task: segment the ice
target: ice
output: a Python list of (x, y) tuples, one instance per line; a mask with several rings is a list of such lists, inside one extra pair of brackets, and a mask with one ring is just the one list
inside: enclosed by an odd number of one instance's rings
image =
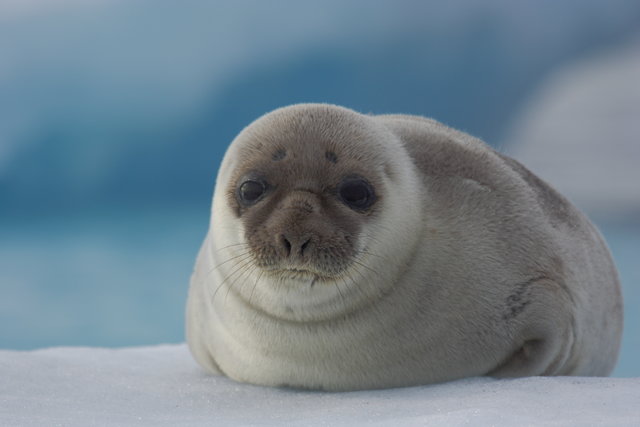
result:
[(509, 154), (521, 161), (542, 178), (548, 181), (593, 217), (608, 220), (631, 219), (637, 224), (640, 210), (640, 169), (637, 165), (640, 154), (640, 85), (636, 84), (640, 71), (640, 37), (626, 44), (603, 52), (598, 55), (568, 66), (554, 74), (543, 84), (513, 127)]
[(194, 362), (184, 344), (114, 349), (66, 347), (29, 351), (0, 351), (0, 424), (25, 426), (60, 425), (69, 426), (108, 425), (351, 425), (515, 425), (637, 425), (640, 420), (640, 378), (537, 377), (508, 380), (474, 378), (443, 384), (397, 389), (340, 393), (331, 393), (260, 387), (237, 383), (227, 378), (205, 374)]

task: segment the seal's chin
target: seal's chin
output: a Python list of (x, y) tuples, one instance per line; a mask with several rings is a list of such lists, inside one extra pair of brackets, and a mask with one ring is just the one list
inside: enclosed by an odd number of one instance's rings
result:
[(282, 283), (290, 283), (294, 285), (305, 284), (312, 286), (316, 284), (334, 282), (342, 277), (341, 275), (333, 272), (328, 272), (312, 267), (302, 266), (275, 268), (271, 268), (265, 271), (270, 275)]
[(324, 273), (314, 270), (309, 269), (297, 268), (286, 268), (273, 271), (271, 273), (281, 278), (279, 279), (286, 280), (308, 282), (310, 282), (312, 286), (317, 282), (322, 282), (327, 281), (333, 279)]

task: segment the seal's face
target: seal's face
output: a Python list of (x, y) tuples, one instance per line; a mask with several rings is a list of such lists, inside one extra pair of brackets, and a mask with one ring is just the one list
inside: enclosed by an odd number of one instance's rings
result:
[[(341, 275), (358, 255), (357, 245), (362, 226), (361, 217), (374, 214), (378, 198), (375, 188), (371, 183), (372, 179), (351, 173), (323, 184), (322, 180), (309, 180), (301, 184), (285, 165), (283, 169), (289, 173), (270, 174), (261, 168), (250, 171), (239, 179), (232, 192), (236, 209), (244, 224), (245, 238), (258, 266), (271, 274), (290, 276), (311, 276), (315, 279), (329, 279)], [(334, 153), (328, 151), (325, 157), (338, 158)], [(332, 168), (329, 160), (325, 167)], [(279, 162), (287, 163), (286, 157)]]
[(331, 123), (309, 114), (276, 127), (269, 126), (270, 133), (263, 129), (248, 133), (242, 142), (238, 164), (227, 187), (227, 202), (242, 223), (248, 249), (257, 266), (266, 274), (273, 277), (307, 280), (311, 284), (339, 279), (358, 258), (363, 250), (360, 237), (365, 224), (377, 214), (384, 198), (384, 185), (378, 171), (366, 167), (361, 154), (353, 151), (351, 143), (345, 144), (344, 138), (365, 140), (369, 135), (363, 132), (358, 135), (357, 127), (344, 135), (330, 132)]
[(231, 145), (221, 168), (214, 203), (212, 233), (216, 250), (224, 252), (226, 259), (217, 259), (223, 284), (251, 305), (259, 305), (262, 310), (281, 316), (299, 318), (316, 318), (350, 309), (382, 291), (373, 278), (384, 276), (374, 264), (387, 259), (384, 245), (390, 216), (398, 219), (396, 234), (402, 229), (404, 210), (411, 211), (412, 201), (404, 199), (404, 208), (396, 199), (404, 197), (395, 190), (406, 171), (400, 170), (393, 154), (394, 147), (366, 116), (340, 110), (318, 107), (292, 113), (288, 110), (272, 113), (256, 121), (242, 132)]
[(305, 278), (309, 277), (313, 281), (340, 277), (359, 255), (359, 237), (364, 224), (370, 216), (375, 215), (381, 200), (381, 186), (375, 173), (359, 167), (357, 161), (341, 151), (336, 142), (308, 138), (282, 141), (274, 146), (265, 146), (263, 155), (254, 157), (253, 161), (242, 168), (228, 190), (228, 202), (243, 223), (246, 243), (257, 266), (270, 275)]

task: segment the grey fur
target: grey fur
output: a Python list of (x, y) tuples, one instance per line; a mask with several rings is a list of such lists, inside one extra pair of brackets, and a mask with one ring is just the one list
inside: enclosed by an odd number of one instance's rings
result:
[[(211, 226), (195, 265), (187, 309), (187, 340), (196, 360), (206, 369), (256, 384), (334, 390), (395, 387), (451, 380), (469, 376), (608, 375), (616, 363), (622, 328), (622, 303), (616, 269), (600, 233), (572, 204), (518, 162), (494, 151), (481, 141), (429, 119), (406, 115), (368, 116), (332, 105), (304, 104), (274, 110), (247, 127), (230, 146), (220, 169), (214, 197)], [(348, 176), (361, 177), (376, 190), (373, 205), (361, 211), (348, 208), (339, 196), (341, 183)], [(250, 175), (270, 184), (262, 197), (253, 206), (239, 203), (237, 188)]]

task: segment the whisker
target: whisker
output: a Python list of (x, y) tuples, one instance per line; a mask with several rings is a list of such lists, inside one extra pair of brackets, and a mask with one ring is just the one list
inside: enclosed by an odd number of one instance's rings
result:
[[(367, 299), (368, 299), (368, 294), (363, 291), (361, 287), (359, 282), (353, 278), (351, 274), (347, 274), (347, 276), (352, 282), (358, 291)], [(357, 270), (356, 271), (360, 276), (363, 280), (366, 280), (366, 277), (361, 271)]]
[(365, 251), (360, 251), (360, 253), (356, 255), (355, 259), (361, 260), (364, 257), (360, 255), (364, 255), (377, 258), (385, 262), (389, 260), (389, 258), (385, 256), (371, 252), (364, 250)]
[(352, 262), (353, 263), (362, 267), (377, 275), (381, 274), (376, 270), (368, 266), (364, 263), (360, 261), (357, 259), (353, 259)]
[[(251, 263), (251, 265), (247, 268), (243, 267), (243, 271), (227, 286), (227, 291), (225, 295), (225, 305), (228, 298), (229, 293), (237, 281), (241, 278), (248, 272), (250, 277), (251, 272), (253, 272), (257, 267), (255, 264)], [(248, 264), (244, 264), (245, 267)], [(242, 287), (240, 290), (241, 291)]]
[(226, 260), (221, 262), (209, 269), (202, 279), (201, 282), (205, 282), (210, 276), (213, 272), (223, 265), (231, 261), (237, 260), (238, 258), (242, 258), (238, 261), (242, 262), (252, 257), (249, 251), (242, 253), (241, 253)]
[(343, 307), (346, 307), (346, 301), (342, 292), (339, 285), (339, 282), (335, 281), (336, 288), (340, 296), (342, 303)]
[(252, 305), (252, 301), (254, 293), (255, 290), (258, 284), (258, 283), (262, 277), (263, 273), (264, 275), (264, 270), (261, 270), (255, 282), (249, 297), (249, 305)]
[(384, 246), (385, 243), (376, 236), (369, 234), (362, 234), (362, 238), (370, 241), (381, 246)]
[(246, 267), (252, 263), (252, 259), (246, 260), (246, 259), (239, 262), (235, 265), (233, 269), (221, 282), (216, 288), (211, 298), (213, 302), (214, 301), (218, 291), (227, 281), (237, 273), (241, 271)]
[(232, 247), (242, 246), (246, 247), (250, 247), (249, 246), (247, 243), (243, 242), (238, 242), (240, 243), (235, 243), (224, 246), (225, 247), (216, 248), (215, 252), (217, 252), (228, 249)]

